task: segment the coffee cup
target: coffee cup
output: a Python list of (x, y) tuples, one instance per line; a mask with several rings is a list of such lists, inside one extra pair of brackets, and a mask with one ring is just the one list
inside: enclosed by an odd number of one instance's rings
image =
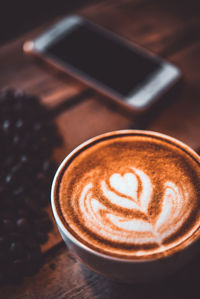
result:
[(151, 131), (125, 130), (107, 133), (93, 138), (80, 145), (67, 156), (61, 164), (57, 171), (52, 184), (51, 200), (53, 213), (62, 238), (78, 260), (94, 271), (107, 277), (118, 281), (130, 283), (144, 282), (165, 277), (187, 263), (198, 251), (200, 247), (200, 212), (198, 208), (200, 201), (200, 158), (191, 148), (180, 141), (169, 136)]

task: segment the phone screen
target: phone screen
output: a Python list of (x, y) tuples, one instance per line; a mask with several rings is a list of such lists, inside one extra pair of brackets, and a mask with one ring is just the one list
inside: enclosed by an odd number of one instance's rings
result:
[(150, 56), (149, 57), (133, 47), (129, 46), (108, 34), (87, 23), (84, 22), (74, 27), (69, 32), (48, 46), (45, 50), (47, 54), (63, 63), (73, 67), (84, 75), (96, 81), (110, 89), (125, 97), (132, 93), (137, 88), (148, 80), (148, 78), (160, 68), (161, 64)]

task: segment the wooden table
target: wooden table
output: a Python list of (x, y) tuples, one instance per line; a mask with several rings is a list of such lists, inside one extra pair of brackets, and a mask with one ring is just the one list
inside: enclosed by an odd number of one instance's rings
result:
[[(181, 89), (174, 95), (170, 104), (155, 115), (147, 125), (148, 129), (165, 133), (180, 139), (196, 150), (200, 145), (200, 136), (199, 132), (200, 124), (200, 46), (199, 33), (200, 25), (198, 1), (183, 1), (135, 0), (107, 0), (93, 3), (76, 12), (87, 17), (91, 20), (112, 30), (158, 54), (180, 67), (184, 76), (184, 83)], [(107, 131), (134, 127), (134, 121), (132, 116), (114, 106), (102, 96), (96, 93), (83, 101), (75, 104), (71, 103), (71, 97), (77, 95), (87, 87), (66, 75), (61, 74), (42, 65), (23, 55), (22, 50), (23, 41), (32, 37), (42, 30), (45, 26), (33, 31), (5, 45), (0, 48), (0, 88), (10, 86), (23, 89), (27, 92), (34, 93), (40, 96), (43, 104), (53, 108), (63, 102), (68, 103), (56, 117), (56, 121), (65, 144), (60, 148), (55, 150), (55, 157), (58, 163), (77, 145), (91, 137)], [(200, 255), (182, 270), (164, 281), (151, 283), (144, 285), (124, 285), (112, 282), (90, 271), (76, 261), (70, 253), (62, 241), (55, 226), (53, 230), (49, 235), (49, 241), (42, 246), (45, 262), (39, 273), (32, 277), (27, 278), (19, 285), (0, 287), (0, 298), (37, 298), (97, 299), (138, 298), (198, 298), (199, 289), (200, 273)]]

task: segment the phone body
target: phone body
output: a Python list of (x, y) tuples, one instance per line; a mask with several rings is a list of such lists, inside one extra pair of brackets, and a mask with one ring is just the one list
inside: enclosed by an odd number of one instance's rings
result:
[(181, 76), (180, 70), (174, 65), (162, 59), (156, 55), (121, 37), (97, 25), (78, 15), (73, 15), (64, 18), (31, 41), (26, 41), (23, 48), (25, 52), (38, 56), (55, 67), (65, 72), (82, 81), (93, 88), (108, 96), (121, 105), (128, 109), (136, 112), (140, 112), (146, 110), (177, 82)]

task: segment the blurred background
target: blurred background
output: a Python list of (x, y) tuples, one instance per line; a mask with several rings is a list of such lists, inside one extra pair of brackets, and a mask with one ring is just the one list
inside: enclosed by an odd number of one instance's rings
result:
[(74, 9), (82, 7), (86, 5), (90, 2), (94, 3), (94, 2), (98, 0), (67, 0), (49, 1), (45, 0), (41, 1), (36, 0), (34, 1), (29, 1), (21, 0), (17, 1), (7, 0), (7, 1), (3, 0), (1, 1), (0, 18), (0, 42), (2, 43), (14, 38), (22, 33), (26, 32), (31, 29), (42, 24), (44, 24), (48, 21), (58, 16), (61, 16), (68, 13)]
[[(86, 6), (91, 3), (92, 5), (96, 2), (103, 2), (105, 6), (109, 4), (110, 1), (88, 0), (68, 0), (46, 1), (48, 0), (39, 1), (37, 0), (33, 1), (17, 0), (19, 1), (5, 0), (1, 0), (0, 19), (0, 42), (2, 43), (7, 41), (39, 25), (44, 24), (54, 18), (66, 14), (70, 13), (70, 11)], [(178, 17), (176, 18), (182, 18), (187, 19), (192, 18), (199, 17), (199, 12), (200, 4), (198, 0), (174, 0), (176, 1), (171, 0), (167, 1), (161, 0), (154, 1), (150, 0), (142, 1), (144, 0), (137, 0), (137, 2), (141, 2), (141, 4), (145, 2), (152, 3), (156, 2), (165, 9), (166, 9), (166, 13), (170, 11)]]

